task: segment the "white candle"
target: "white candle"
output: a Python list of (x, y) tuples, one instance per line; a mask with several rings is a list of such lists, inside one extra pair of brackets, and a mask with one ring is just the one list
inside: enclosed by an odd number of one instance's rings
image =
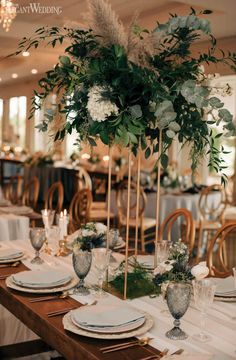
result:
[(64, 227), (64, 236), (67, 236), (68, 234), (67, 230), (68, 222), (67, 210), (65, 208), (63, 213)]
[(64, 218), (62, 210), (59, 217), (59, 226), (60, 240), (63, 240), (64, 238)]
[(49, 222), (48, 213), (47, 209), (44, 209), (43, 214), (43, 220), (45, 228), (48, 229), (49, 227)]

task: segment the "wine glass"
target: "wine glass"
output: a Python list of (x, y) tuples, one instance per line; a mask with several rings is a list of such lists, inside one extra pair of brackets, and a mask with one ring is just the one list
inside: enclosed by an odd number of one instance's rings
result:
[(42, 216), (42, 218), (44, 225), (45, 228), (49, 228), (53, 225), (55, 214), (55, 210), (51, 210), (45, 209), (46, 210), (41, 210)]
[(86, 295), (90, 294), (90, 292), (84, 285), (84, 280), (90, 270), (92, 262), (92, 255), (90, 251), (83, 251), (79, 249), (75, 249), (73, 250), (72, 259), (73, 267), (75, 272), (79, 279), (79, 283), (77, 287), (75, 288), (73, 293), (76, 294), (82, 295)]
[(31, 261), (32, 264), (41, 264), (45, 262), (40, 258), (39, 252), (43, 245), (46, 239), (46, 233), (44, 228), (40, 228), (34, 227), (36, 228), (30, 228), (30, 232), (29, 232), (31, 244), (32, 246), (35, 250), (35, 257)]
[(189, 306), (191, 295), (191, 288), (190, 284), (184, 283), (172, 283), (168, 285), (166, 294), (167, 302), (168, 307), (171, 314), (174, 318), (174, 327), (166, 333), (167, 337), (174, 340), (185, 340), (188, 336), (180, 327), (180, 318), (184, 315), (187, 310)]
[(93, 250), (92, 248), (92, 253), (93, 263), (95, 267), (98, 271), (99, 273), (98, 277), (98, 281), (99, 291), (97, 292), (98, 296), (102, 296), (104, 292), (103, 291), (102, 286), (103, 288), (103, 283), (105, 275), (109, 265), (111, 253), (112, 252), (110, 249), (102, 248), (94, 248)]
[(47, 230), (47, 235), (48, 241), (50, 248), (51, 249), (53, 254), (56, 254), (57, 251), (59, 246), (59, 237), (60, 231), (59, 226), (54, 225), (54, 226), (49, 227)]
[(234, 284), (234, 288), (236, 289), (236, 267), (233, 268)]
[(193, 288), (195, 305), (200, 312), (201, 316), (200, 317), (200, 324), (201, 330), (199, 334), (194, 335), (194, 338), (202, 342), (206, 342), (210, 340), (211, 338), (210, 336), (205, 333), (205, 324), (207, 312), (208, 310), (211, 306), (213, 302), (215, 291), (216, 289), (216, 285), (212, 283), (209, 279), (204, 279), (200, 280), (193, 280)]
[(161, 240), (163, 241), (158, 241), (156, 247), (157, 245), (157, 264), (159, 264), (167, 260), (169, 256), (169, 253), (171, 242), (166, 240)]

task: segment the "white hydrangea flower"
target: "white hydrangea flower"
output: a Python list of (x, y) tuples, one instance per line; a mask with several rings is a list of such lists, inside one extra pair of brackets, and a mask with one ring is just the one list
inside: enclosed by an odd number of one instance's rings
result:
[(107, 230), (107, 226), (102, 223), (95, 223), (95, 227), (98, 234), (102, 234), (106, 233)]
[(207, 266), (205, 261), (204, 261), (202, 262), (201, 262), (197, 265), (193, 266), (192, 270), (191, 268), (191, 273), (195, 278), (196, 280), (200, 280), (206, 277), (209, 273), (209, 268)]
[(102, 92), (106, 90), (105, 88), (101, 86), (95, 85), (90, 90), (88, 94), (88, 98), (87, 109), (93, 121), (96, 121), (101, 122), (107, 120), (108, 117), (112, 115), (118, 115), (119, 110), (117, 106), (109, 100), (105, 99), (103, 99), (102, 94)]

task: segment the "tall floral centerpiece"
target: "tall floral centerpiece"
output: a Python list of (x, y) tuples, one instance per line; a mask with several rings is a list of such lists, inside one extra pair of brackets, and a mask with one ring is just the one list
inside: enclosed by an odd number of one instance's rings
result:
[[(169, 20), (164, 24), (157, 23), (153, 30), (142, 29), (138, 24), (138, 20), (134, 18), (127, 30), (106, 1), (102, 0), (88, 0), (89, 11), (86, 18), (90, 29), (79, 29), (51, 27), (40, 27), (31, 38), (22, 38), (17, 53), (38, 47), (43, 41), (53, 47), (66, 43), (64, 54), (59, 57), (59, 61), (53, 69), (49, 70), (39, 82), (40, 90), (36, 92), (32, 103), (31, 118), (36, 110), (40, 109), (44, 100), (52, 92), (56, 92), (57, 100), (52, 109), (46, 110), (44, 119), (37, 127), (40, 131), (53, 133), (55, 141), (63, 139), (74, 131), (78, 133), (78, 143), (88, 142), (95, 147), (98, 139), (109, 146), (110, 161), (109, 170), (109, 180), (111, 172), (111, 149), (114, 144), (129, 148), (129, 180), (131, 175), (131, 152), (138, 155), (138, 174), (140, 170), (140, 151), (144, 151), (146, 159), (158, 152), (158, 174), (160, 174), (160, 163), (165, 168), (168, 164), (167, 151), (175, 138), (183, 145), (188, 144), (191, 149), (190, 153), (193, 172), (202, 157), (208, 157), (210, 166), (223, 175), (225, 164), (220, 155), (225, 152), (222, 146), (219, 150), (215, 145), (216, 137), (225, 135), (230, 136), (235, 132), (232, 116), (220, 99), (216, 97), (208, 83), (201, 65), (222, 62), (235, 70), (236, 54), (222, 52), (220, 56), (216, 56), (216, 40), (211, 33), (210, 24), (207, 17), (212, 12), (207, 10), (196, 13), (193, 8), (188, 16), (171, 15)], [(203, 36), (209, 36), (209, 50), (194, 57), (191, 53), (191, 46)], [(129, 198), (127, 208), (126, 258), (128, 258), (129, 218)], [(156, 243), (158, 238), (159, 191), (157, 195), (156, 228)], [(110, 181), (108, 181), (108, 215), (110, 211)], [(222, 131), (215, 137), (212, 128), (218, 126)], [(64, 120), (58, 122), (58, 113)], [(137, 194), (139, 196), (139, 175)], [(128, 193), (131, 186), (129, 181)], [(108, 218), (108, 232), (110, 223)], [(136, 212), (138, 220), (138, 208)]]

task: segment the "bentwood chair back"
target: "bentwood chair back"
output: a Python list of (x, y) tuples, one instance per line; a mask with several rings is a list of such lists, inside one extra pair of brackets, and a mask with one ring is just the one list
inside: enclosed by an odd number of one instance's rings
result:
[[(226, 206), (226, 196), (224, 188), (221, 185), (216, 184), (209, 186), (202, 190), (200, 196), (198, 205), (199, 215), (199, 221), (195, 224), (198, 231), (197, 251), (196, 262), (202, 257), (203, 233), (206, 232), (208, 236), (213, 232), (215, 232), (222, 226), (223, 222), (224, 213)], [(212, 199), (213, 194), (215, 194), (214, 199)]]
[[(195, 236), (195, 227), (192, 215), (188, 210), (184, 208), (180, 208), (171, 212), (167, 218), (165, 219), (160, 228), (159, 235), (159, 240), (163, 240), (164, 237), (167, 241), (171, 241), (171, 234), (174, 224), (180, 220), (180, 218), (183, 218), (184, 227), (185, 231), (184, 237), (182, 239), (184, 243), (188, 246), (189, 252), (190, 254), (192, 251), (194, 246)], [(181, 227), (181, 224), (178, 225)], [(165, 237), (164, 235), (165, 232)]]
[(92, 202), (92, 194), (90, 190), (88, 189), (82, 189), (75, 194), (70, 204), (69, 211), (70, 225), (69, 223), (70, 232), (74, 232), (75, 231), (83, 224), (87, 223), (89, 220), (90, 210)]
[(90, 176), (86, 170), (82, 167), (78, 167), (78, 170), (76, 175), (77, 179), (77, 190), (79, 191), (83, 189), (90, 189), (88, 190), (92, 191), (92, 182)]
[(208, 248), (207, 257), (207, 264), (209, 268), (210, 272), (210, 276), (219, 277), (226, 277), (232, 275), (232, 268), (236, 266), (235, 254), (236, 252), (236, 243), (235, 239), (236, 229), (236, 221), (224, 224), (220, 229), (218, 229), (214, 236), (211, 240)]
[[(145, 217), (144, 214), (147, 201), (146, 195), (142, 187), (140, 187), (140, 196), (138, 212), (138, 225), (139, 237), (141, 244), (141, 251), (144, 252), (145, 250), (145, 245), (152, 243), (153, 245), (153, 240), (155, 237), (155, 227), (156, 223), (155, 219)], [(127, 210), (128, 188), (128, 181), (124, 180), (119, 185), (117, 193), (116, 198), (118, 213), (118, 222), (119, 230), (121, 231), (126, 228), (127, 220)], [(134, 230), (136, 227), (136, 216), (137, 194), (137, 186), (135, 182), (131, 182), (130, 197), (130, 213), (129, 224), (130, 228)], [(133, 240), (132, 234), (130, 236), (131, 240)]]
[(36, 209), (37, 202), (38, 200), (40, 184), (39, 180), (37, 177), (33, 177), (25, 186), (22, 197), (22, 204), (28, 206), (33, 207), (31, 208)]
[[(226, 194), (224, 189), (221, 185), (215, 184), (210, 186), (209, 186), (202, 190), (200, 196), (198, 206), (200, 214), (201, 219), (205, 220), (220, 221), (221, 221), (226, 205)], [(217, 192), (215, 193), (219, 194), (218, 199), (217, 201), (211, 201), (210, 196), (214, 193), (212, 192)]]
[(3, 190), (4, 194), (4, 196), (7, 200), (11, 201), (12, 204), (16, 204), (19, 203), (22, 196), (23, 177), (20, 175), (14, 175), (16, 176), (11, 176), (10, 179), (9, 183), (5, 185)]
[(61, 181), (60, 181), (53, 183), (47, 191), (46, 193), (45, 200), (45, 209), (49, 209), (50, 210), (54, 209), (56, 212), (56, 213), (60, 213), (62, 209), (63, 205), (64, 197), (64, 189), (62, 184)]

